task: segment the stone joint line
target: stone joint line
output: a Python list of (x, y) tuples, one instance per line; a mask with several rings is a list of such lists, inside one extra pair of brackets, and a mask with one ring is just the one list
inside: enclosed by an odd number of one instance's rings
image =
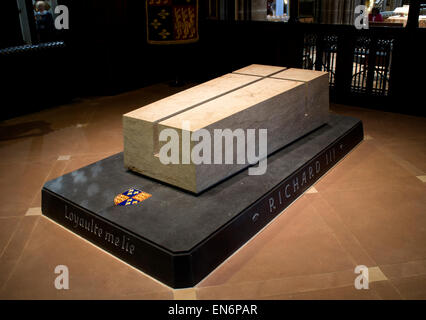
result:
[[(270, 74), (266, 76), (262, 76), (250, 75), (251, 76), (257, 77), (257, 79), (250, 82), (246, 84), (233, 89), (203, 101), (188, 107), (184, 109), (164, 117), (153, 122), (155, 124), (157, 124), (161, 122), (169, 119), (175, 116), (185, 112), (193, 109), (199, 106), (214, 100), (243, 88), (258, 82), (264, 79), (268, 78), (272, 78), (272, 76), (277, 74), (288, 69), (289, 68), (285, 67), (284, 68)], [(241, 73), (233, 72), (234, 74), (247, 75), (242, 73)], [(287, 79), (284, 79), (275, 78), (273, 79), (285, 80)]]

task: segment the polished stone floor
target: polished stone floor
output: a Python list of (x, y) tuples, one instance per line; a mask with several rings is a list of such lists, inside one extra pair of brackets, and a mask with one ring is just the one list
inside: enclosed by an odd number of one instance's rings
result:
[[(0, 185), (2, 197), (0, 208), (0, 299), (426, 299), (426, 119), (338, 105), (332, 105), (332, 112), (359, 117), (364, 121), (366, 139), (329, 173), (271, 224), (194, 288), (175, 291), (129, 266), (40, 215), (40, 190), (44, 182), (121, 151), (123, 147), (121, 114), (178, 91), (164, 83), (117, 96), (86, 99), (62, 106), (0, 123)], [(70, 290), (57, 290), (53, 284), (57, 275), (54, 271), (57, 265), (65, 265), (69, 268)], [(357, 275), (353, 271), (358, 264), (369, 267), (369, 290), (357, 290), (353, 284)]]

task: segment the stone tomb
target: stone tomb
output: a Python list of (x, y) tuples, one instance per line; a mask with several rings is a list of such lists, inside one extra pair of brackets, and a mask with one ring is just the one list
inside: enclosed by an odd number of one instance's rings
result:
[[(197, 284), (233, 253), (259, 232), (333, 167), (364, 138), (361, 120), (330, 114), (329, 122), (286, 147), (268, 156), (268, 170), (264, 175), (250, 176), (247, 169), (197, 195), (130, 171), (123, 167), (123, 152), (47, 182), (42, 189), (42, 210), (43, 214), (73, 232), (173, 288), (187, 288)], [(132, 187), (153, 195), (139, 204), (126, 206), (115, 205), (114, 198)], [(65, 237), (58, 233), (58, 242)], [(115, 276), (112, 269), (111, 277)]]
[[(144, 175), (195, 193), (199, 193), (247, 167), (254, 163), (247, 157), (247, 145), (242, 149), (238, 149), (235, 139), (225, 139), (219, 136), (219, 141), (213, 139), (215, 131), (229, 129), (233, 132), (240, 128), (246, 133), (248, 129), (254, 129), (256, 134), (256, 154), (261, 156), (258, 160), (292, 142), (325, 124), (329, 118), (328, 73), (308, 70), (259, 65), (251, 65), (140, 108), (123, 115), (124, 155), (124, 164), (126, 168)], [(185, 144), (184, 138), (199, 133), (201, 129), (207, 130), (212, 138), (211, 147), (211, 164), (196, 164), (190, 156), (193, 149), (199, 142), (190, 140)], [(160, 133), (165, 129), (173, 129), (178, 135), (179, 164), (163, 164), (160, 158), (162, 148), (171, 141), (159, 141)], [(214, 152), (220, 150), (232, 150), (233, 164), (226, 164), (214, 158)], [(263, 154), (258, 147), (260, 129), (267, 129), (267, 153)], [(246, 152), (238, 163), (242, 151)]]

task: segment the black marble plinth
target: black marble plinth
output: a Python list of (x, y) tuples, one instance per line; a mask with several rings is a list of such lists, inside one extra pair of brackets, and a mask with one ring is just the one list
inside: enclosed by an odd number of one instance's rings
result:
[[(42, 191), (42, 213), (65, 227), (153, 277), (174, 288), (181, 288), (194, 286), (279, 214), (340, 160), (364, 138), (361, 120), (332, 114), (329, 123), (269, 156), (266, 174), (259, 176), (249, 176), (247, 169), (198, 195), (191, 194), (184, 191), (126, 170), (123, 165), (123, 153), (117, 154), (46, 183)], [(131, 188), (135, 188), (150, 193), (151, 197), (136, 205), (128, 206), (115, 206), (113, 197)]]

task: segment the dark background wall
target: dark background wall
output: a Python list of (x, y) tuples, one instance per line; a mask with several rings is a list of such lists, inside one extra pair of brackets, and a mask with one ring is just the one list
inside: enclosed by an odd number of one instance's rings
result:
[(17, 2), (8, 0), (9, 1), (2, 1), (2, 17), (0, 20), (0, 48), (17, 45), (22, 42), (22, 38), (20, 34), (20, 25), (18, 11)]
[[(146, 43), (145, 1), (137, 0), (63, 0), (58, 3), (67, 5), (70, 13), (70, 30), (61, 32), (60, 38), (65, 40), (65, 47), (39, 50), (32, 50), (14, 54), (0, 54), (0, 76), (6, 85), (1, 85), (2, 105), (6, 111), (2, 117), (6, 118), (67, 102), (77, 97), (88, 96), (111, 95), (141, 87), (161, 81), (169, 81), (177, 77), (182, 81), (201, 82), (252, 63), (269, 64), (301, 68), (305, 33), (321, 30), (325, 32), (338, 32), (344, 40), (359, 33), (353, 26), (275, 23), (258, 21), (213, 21), (204, 19), (205, 1), (200, 0), (200, 41), (194, 44), (178, 46), (153, 46)], [(388, 29), (384, 31), (398, 39), (393, 55), (394, 62), (393, 71), (392, 94), (385, 98), (370, 96), (353, 96), (342, 87), (333, 94), (334, 102), (354, 104), (396, 112), (424, 115), (424, 81), (416, 76), (425, 72), (424, 47), (426, 40), (426, 29)], [(341, 43), (349, 48), (341, 54), (340, 62), (353, 58), (349, 41)], [(2, 39), (3, 43), (15, 44), (20, 42), (19, 36)], [(41, 94), (49, 86), (49, 96)], [(15, 28), (16, 24), (11, 23), (8, 28)]]

